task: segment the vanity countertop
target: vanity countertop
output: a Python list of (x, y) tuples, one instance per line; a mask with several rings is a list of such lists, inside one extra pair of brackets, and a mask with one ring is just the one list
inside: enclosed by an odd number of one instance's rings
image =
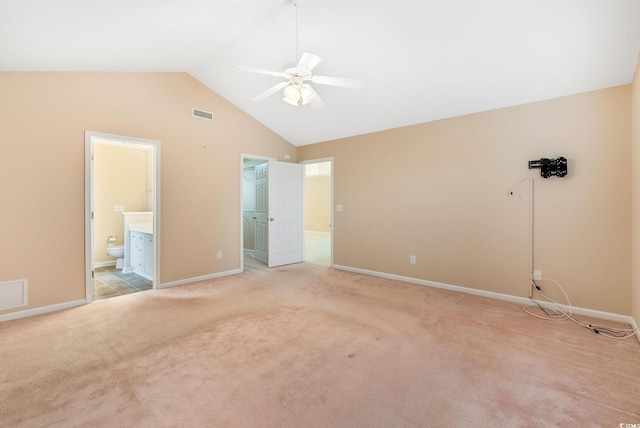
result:
[(129, 231), (138, 232), (149, 234), (153, 234), (153, 223), (132, 223), (130, 224), (129, 225)]

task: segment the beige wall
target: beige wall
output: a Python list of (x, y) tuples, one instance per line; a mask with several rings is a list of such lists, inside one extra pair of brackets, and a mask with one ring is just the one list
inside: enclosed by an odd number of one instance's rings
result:
[[(507, 196), (513, 184), (522, 177), (535, 177), (535, 268), (542, 270), (544, 275), (561, 283), (577, 306), (626, 315), (631, 314), (631, 238), (631, 183), (630, 86), (623, 86), (599, 91), (312, 145), (297, 148), (299, 160), (334, 157), (334, 203), (343, 205), (344, 211), (334, 213), (334, 263), (348, 266), (523, 297), (528, 295), (528, 195), (526, 183), (521, 186), (522, 198)], [(566, 178), (541, 179), (538, 170), (527, 170), (528, 160), (559, 156), (568, 157), (570, 172)], [(417, 255), (417, 265), (408, 264), (410, 254)]]
[(305, 230), (324, 232), (331, 232), (331, 176), (309, 176), (305, 178)]
[[(296, 162), (296, 151), (294, 147), (185, 73), (49, 73), (1, 72), (0, 77), (0, 197), (2, 201), (0, 228), (3, 243), (0, 247), (0, 281), (28, 278), (29, 306), (18, 310), (41, 307), (85, 298), (84, 223), (84, 130), (156, 140), (161, 141), (161, 282), (166, 283), (236, 269), (240, 267), (240, 208), (241, 152), (282, 159), (286, 153)], [(192, 106), (214, 112), (213, 122), (191, 117)], [(223, 250), (223, 259), (216, 259), (216, 250)]]
[(632, 280), (632, 299), (633, 317), (636, 323), (640, 325), (640, 56), (635, 71), (633, 83), (631, 86), (632, 99), (631, 104), (632, 117), (631, 121), (632, 127), (632, 142), (633, 146), (632, 150), (633, 176), (633, 212), (632, 216), (633, 220), (632, 226), (633, 230), (632, 239), (633, 239)]
[(126, 211), (133, 212), (145, 211), (145, 194), (147, 174), (147, 153), (153, 151), (149, 149), (140, 149), (104, 144), (94, 144), (94, 151), (94, 256), (95, 263), (106, 262), (115, 262), (114, 258), (106, 254), (107, 239), (110, 234), (117, 235), (116, 245), (124, 245), (124, 217), (122, 213), (114, 210), (114, 205), (122, 205)]
[[(334, 157), (334, 202), (344, 205), (344, 212), (334, 214), (334, 262), (338, 264), (525, 297), (528, 289), (527, 185), (521, 187), (522, 199), (506, 196), (511, 187), (520, 177), (535, 177), (535, 267), (564, 285), (577, 306), (631, 315), (631, 107), (633, 99), (633, 145), (638, 148), (638, 81), (631, 85), (297, 148), (301, 160)], [(161, 140), (162, 283), (236, 269), (240, 264), (240, 152), (281, 159), (288, 153), (296, 161), (296, 148), (184, 73), (24, 73), (0, 72), (0, 183), (1, 211), (0, 281), (29, 278), (29, 309), (84, 299), (84, 130)], [(529, 159), (560, 156), (569, 158), (570, 175), (565, 178), (544, 180), (526, 167)], [(637, 321), (640, 315), (640, 279), (634, 270), (633, 313)], [(215, 112), (213, 123), (191, 117), (192, 106)], [(634, 150), (634, 193), (638, 195), (640, 168), (639, 150)], [(417, 265), (408, 264), (409, 254), (417, 255)], [(633, 240), (636, 250), (640, 242), (636, 232)], [(223, 259), (216, 259), (216, 250), (223, 250)]]

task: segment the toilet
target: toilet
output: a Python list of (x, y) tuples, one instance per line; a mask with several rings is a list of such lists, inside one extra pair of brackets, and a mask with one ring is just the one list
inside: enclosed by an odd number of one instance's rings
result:
[(116, 258), (116, 268), (118, 269), (122, 269), (124, 265), (124, 245), (117, 245), (119, 246), (115, 246), (107, 247), (107, 254), (111, 256), (112, 257)]

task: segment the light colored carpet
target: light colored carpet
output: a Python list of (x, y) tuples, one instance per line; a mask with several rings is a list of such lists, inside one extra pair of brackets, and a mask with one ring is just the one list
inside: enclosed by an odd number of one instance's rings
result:
[(594, 334), (570, 322), (543, 321), (525, 314), (518, 305), (340, 271), (305, 263), (269, 269), (247, 259), (244, 274), (168, 289), (123, 296), (64, 311), (0, 324), (0, 426), (271, 427), (490, 427), (551, 426), (582, 427), (617, 427), (621, 424), (640, 423), (640, 346), (637, 340), (615, 341)]

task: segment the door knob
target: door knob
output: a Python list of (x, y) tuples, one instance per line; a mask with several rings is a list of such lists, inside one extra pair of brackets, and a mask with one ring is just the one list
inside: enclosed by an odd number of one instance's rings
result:
[(252, 219), (257, 220), (257, 217), (255, 216), (253, 216)]
[(274, 218), (272, 217), (268, 219), (270, 220), (269, 221), (273, 222), (274, 220)]

